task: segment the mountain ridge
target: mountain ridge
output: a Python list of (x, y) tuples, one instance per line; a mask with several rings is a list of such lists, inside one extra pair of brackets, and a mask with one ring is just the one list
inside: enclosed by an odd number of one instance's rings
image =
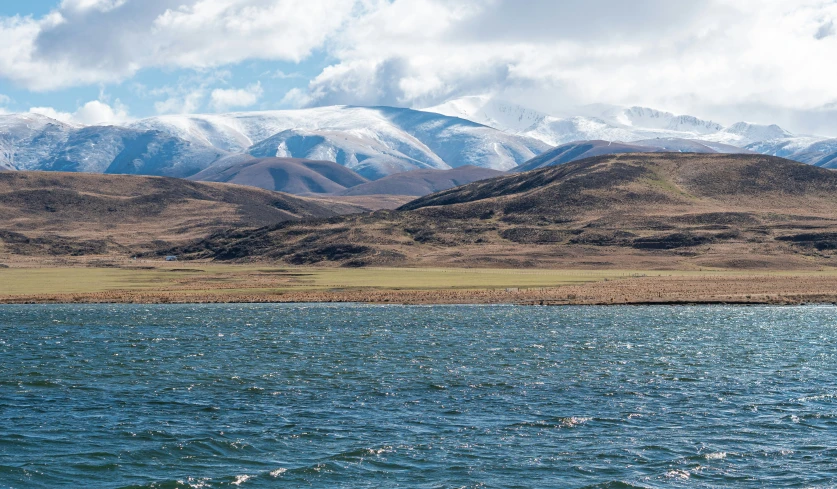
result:
[[(720, 152), (749, 151), (784, 157), (815, 165), (837, 167), (837, 139), (795, 135), (775, 125), (763, 125), (740, 122), (726, 127), (705, 119), (641, 107), (586, 106), (567, 116), (554, 116), (489, 96), (458, 98), (425, 110), (388, 107), (329, 106), (306, 109), (158, 116), (134, 121), (123, 126), (85, 126), (63, 123), (38, 114), (0, 114), (0, 169), (99, 172), (189, 177), (232, 155), (245, 155), (326, 160), (336, 162), (372, 180), (411, 170), (444, 169), (473, 165), (507, 172), (552, 148), (571, 142), (600, 140), (629, 145), (659, 145), (659, 141), (691, 141), (692, 149), (702, 145)], [(686, 151), (685, 143), (663, 149)]]
[[(824, 155), (812, 162), (810, 155), (812, 146), (832, 138), (821, 136), (796, 135), (774, 124), (758, 124), (746, 122), (738, 122), (726, 127), (715, 122), (689, 115), (681, 115), (639, 106), (628, 107), (594, 104), (578, 108), (567, 114), (552, 115), (508, 102), (490, 95), (461, 97), (423, 110), (435, 110), (441, 113), (476, 121), (510, 133), (539, 139), (555, 147), (574, 142), (598, 140), (631, 144), (644, 140), (663, 139), (676, 139), (695, 140), (707, 145), (721, 144), (733, 146), (758, 153), (784, 157), (797, 161), (815, 164), (821, 159), (831, 161), (837, 156)], [(495, 117), (496, 113), (503, 113), (506, 117)], [(518, 119), (528, 123), (517, 124)], [(837, 155), (837, 150), (831, 153)]]

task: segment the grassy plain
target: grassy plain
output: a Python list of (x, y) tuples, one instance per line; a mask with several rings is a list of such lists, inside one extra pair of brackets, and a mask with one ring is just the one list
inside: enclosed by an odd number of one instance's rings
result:
[(703, 302), (787, 303), (837, 301), (837, 270), (756, 272), (748, 271), (710, 270), (697, 271), (456, 269), (452, 268), (328, 268), (296, 267), (250, 264), (242, 265), (184, 262), (183, 263), (117, 267), (36, 267), (0, 269), (0, 303), (39, 302), (305, 302), (338, 301), (420, 303), (510, 303), (579, 304)]
[(482, 289), (537, 287), (552, 287), (564, 285), (586, 283), (635, 275), (660, 274), (664, 272), (614, 271), (468, 269), (437, 268), (433, 269), (365, 268), (309, 268), (206, 264), (187, 264), (178, 266), (107, 268), (70, 267), (20, 268), (0, 269), (0, 296), (103, 292), (115, 290), (139, 291), (180, 289), (185, 291), (252, 290), (314, 290), (370, 288), (392, 290)]

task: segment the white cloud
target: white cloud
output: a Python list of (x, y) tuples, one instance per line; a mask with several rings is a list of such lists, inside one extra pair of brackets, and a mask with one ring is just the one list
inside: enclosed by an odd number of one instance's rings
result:
[(88, 102), (77, 110), (72, 118), (77, 122), (86, 125), (113, 125), (125, 122), (130, 119), (128, 115), (127, 108), (117, 100), (113, 106), (97, 100)]
[(118, 100), (115, 101), (113, 106), (99, 100), (95, 100), (86, 103), (80, 107), (73, 113), (58, 111), (51, 107), (34, 107), (30, 108), (29, 112), (43, 115), (67, 123), (85, 125), (115, 125), (123, 123), (130, 120), (128, 113), (128, 109)]
[(60, 112), (55, 109), (51, 107), (33, 107), (29, 109), (30, 114), (31, 113), (43, 115), (62, 122), (73, 123), (73, 114), (66, 112)]
[(63, 9), (75, 11), (83, 11), (93, 9), (103, 12), (107, 12), (120, 7), (125, 4), (128, 0), (63, 0), (61, 3), (61, 8)]
[[(727, 120), (756, 113), (748, 108), (759, 107), (779, 116), (788, 109), (810, 111), (837, 100), (837, 65), (831, 60), (837, 50), (837, 36), (826, 35), (837, 18), (837, 2), (830, 0), (697, 0), (691, 3), (666, 0), (578, 0), (552, 1), (476, 0), (457, 2), (434, 0), (395, 0), (364, 15), (330, 42), (330, 54), (338, 60), (311, 81), (306, 92), (312, 105), (339, 103), (383, 103), (422, 107), (462, 95), (492, 92), (546, 111), (558, 112), (569, 106), (597, 103), (649, 106)], [(797, 126), (802, 131), (818, 128)], [(830, 124), (837, 133), (837, 120)]]
[(217, 89), (213, 90), (210, 97), (212, 107), (218, 111), (224, 111), (235, 108), (249, 107), (257, 103), (264, 93), (260, 82), (241, 89)]
[(286, 73), (282, 70), (278, 70), (269, 74), (273, 79), (297, 79), (306, 78), (300, 73)]
[(301, 108), (311, 104), (313, 99), (306, 91), (299, 88), (293, 88), (288, 91), (280, 102), (280, 105), (284, 106), (288, 106), (292, 108)]
[(30, 90), (45, 91), (80, 85), (117, 82), (127, 79), (143, 68), (210, 68), (251, 59), (301, 61), (314, 50), (322, 47), (329, 37), (349, 20), (360, 4), (371, 0), (180, 0), (64, 0), (57, 10), (40, 19), (29, 17), (0, 17), (0, 36), (4, 41), (0, 49), (0, 76)]
[(193, 113), (197, 112), (203, 105), (206, 98), (206, 90), (202, 88), (197, 88), (184, 94), (171, 96), (165, 100), (154, 104), (157, 114), (170, 114)]

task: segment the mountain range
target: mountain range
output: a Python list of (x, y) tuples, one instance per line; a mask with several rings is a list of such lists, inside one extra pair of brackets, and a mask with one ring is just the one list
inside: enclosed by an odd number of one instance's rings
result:
[[(726, 126), (708, 120), (641, 107), (585, 106), (568, 115), (551, 115), (487, 96), (465, 97), (421, 110), (387, 107), (332, 106), (307, 109), (194, 115), (165, 115), (138, 120), (122, 126), (84, 126), (57, 121), (38, 114), (0, 114), (0, 169), (148, 175), (235, 182), (298, 193), (340, 193), (369, 181), (418, 170), (419, 180), (434, 170), (475, 167), (499, 171), (518, 171), (571, 161), (590, 156), (620, 152), (757, 153), (783, 157), (825, 168), (837, 167), (837, 139), (793, 134), (778, 126), (741, 122)], [(352, 172), (351, 184), (312, 174), (318, 171), (290, 163), (279, 165), (276, 159), (332, 162)], [(434, 184), (426, 189), (443, 190)]]
[(620, 107), (596, 104), (575, 109), (575, 114), (561, 116), (551, 115), (489, 96), (468, 96), (424, 109), (425, 110), (470, 120), (513, 134), (538, 139), (554, 147), (574, 142), (595, 141), (634, 143), (641, 141), (640, 145), (652, 145), (651, 141), (659, 139), (669, 142), (668, 152), (690, 152), (695, 142), (721, 153), (732, 153), (740, 150), (781, 157), (819, 166), (831, 167), (837, 157), (837, 138), (794, 134), (778, 126), (739, 122), (728, 126), (689, 115), (680, 115), (643, 107)]

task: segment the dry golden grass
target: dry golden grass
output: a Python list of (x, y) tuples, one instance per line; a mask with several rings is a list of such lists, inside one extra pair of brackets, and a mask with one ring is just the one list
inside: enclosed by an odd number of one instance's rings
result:
[(410, 269), (374, 268), (361, 269), (282, 267), (258, 264), (246, 265), (221, 265), (209, 263), (147, 263), (120, 268), (66, 267), (13, 268), (0, 269), (0, 303), (43, 302), (118, 302), (141, 303), (176, 302), (328, 302), (426, 303), (607, 304), (703, 302), (768, 303), (837, 302), (837, 270), (748, 272), (744, 271), (572, 270), (451, 269), (439, 268)]
[(48, 172), (0, 172), (0, 242), (6, 241), (5, 249), (21, 255), (48, 255), (57, 256), (106, 254), (123, 256), (204, 237), (213, 232), (233, 228), (254, 228), (288, 220), (313, 217), (332, 217), (340, 214), (365, 211), (366, 207), (344, 202), (309, 199), (244, 186), (215, 183), (201, 183), (169, 178), (121, 175), (106, 175)]
[(653, 269), (688, 270), (714, 269), (787, 270), (814, 270), (837, 263), (837, 172), (776, 158), (757, 155), (632, 154), (607, 156), (475, 183), (422, 198), (407, 204), (404, 212), (380, 211), (372, 215), (354, 215), (327, 221), (306, 221), (243, 233), (220, 234), (177, 250), (186, 257), (228, 260), (273, 260), (299, 265), (341, 264), (351, 266), (449, 267), (588, 269)]

